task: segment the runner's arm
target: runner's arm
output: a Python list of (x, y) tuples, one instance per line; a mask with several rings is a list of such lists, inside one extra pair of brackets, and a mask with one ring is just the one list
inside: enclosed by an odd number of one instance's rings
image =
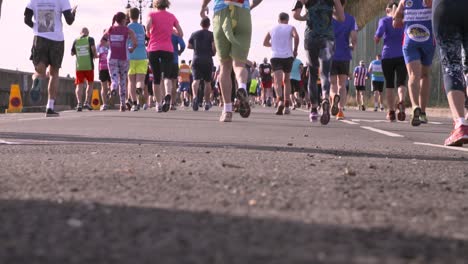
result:
[(339, 0), (334, 0), (334, 4), (335, 8), (334, 9), (333, 16), (336, 20), (340, 22), (344, 22), (345, 20), (345, 15), (343, 6), (341, 5), (341, 1)]
[(217, 52), (216, 47), (213, 39), (211, 46), (212, 44), (212, 56), (215, 56)]
[(24, 12), (24, 23), (30, 27), (31, 28), (35, 27), (34, 26), (34, 22), (32, 20), (34, 14), (33, 10), (32, 10), (28, 8), (26, 8)]
[(404, 9), (404, 0), (401, 0), (396, 10), (394, 8), (393, 17), (393, 27), (397, 28), (401, 28), (403, 27)]
[(148, 15), (146, 27), (146, 33), (148, 37), (149, 39), (151, 35), (152, 25), (152, 19), (150, 15)]
[(132, 53), (133, 53), (133, 51), (137, 48), (138, 44), (135, 32), (133, 30), (129, 29), (129, 36), (132, 42), (132, 46), (129, 48), (129, 52)]
[(353, 30), (352, 32), (351, 30), (350, 37), (350, 41), (351, 39), (350, 44), (351, 50), (355, 50), (357, 46), (358, 40), (356, 39), (358, 39), (357, 35), (358, 37), (357, 31)]
[(76, 54), (76, 47), (75, 49), (76, 40), (75, 40), (72, 45), (71, 52), (71, 56), (75, 56)]
[(295, 58), (297, 57), (298, 53), (298, 48), (300, 40), (299, 34), (298, 34), (296, 29), (297, 28), (293, 27), (292, 34), (292, 36), (294, 40), (294, 45), (293, 54)]
[(94, 59), (98, 58), (98, 55), (94, 39), (92, 38), (90, 38), (91, 49), (92, 53)]
[(209, 8), (208, 10), (208, 4), (212, 1), (210, 0), (203, 0), (200, 12), (200, 16), (203, 18), (207, 17), (208, 12)]
[(185, 51), (186, 47), (186, 45), (183, 39), (184, 38), (179, 37), (177, 38), (178, 40), (179, 47), (178, 54), (179, 56)]
[(262, 2), (262, 0), (252, 0), (251, 4), (250, 5), (250, 10), (252, 10)]
[(70, 25), (72, 25), (75, 20), (76, 11), (77, 9), (77, 5), (70, 10), (65, 10), (63, 13), (64, 16), (67, 24)]
[(178, 23), (174, 26), (177, 32), (177, 35), (181, 38), (183, 38), (183, 31), (179, 23)]
[(271, 36), (270, 32), (268, 32), (264, 39), (263, 45), (266, 47), (270, 47), (272, 46), (271, 43)]
[(293, 13), (293, 18), (299, 21), (307, 21), (307, 15), (301, 16), (302, 6), (303, 8), (303, 3), (301, 1), (297, 1), (295, 5), (295, 6), (292, 11)]

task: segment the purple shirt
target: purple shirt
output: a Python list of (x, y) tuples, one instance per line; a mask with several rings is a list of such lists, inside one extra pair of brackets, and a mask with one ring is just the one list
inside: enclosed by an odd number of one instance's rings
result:
[(354, 69), (354, 85), (357, 86), (365, 86), (366, 84), (366, 79), (368, 72), (366, 67), (358, 66)]
[(127, 60), (129, 60), (128, 59), (127, 52), (128, 54), (127, 46), (127, 42), (129, 34), (129, 29), (125, 26), (112, 26), (109, 32), (110, 54), (111, 52), (110, 59)]
[(352, 60), (352, 52), (350, 46), (350, 35), (352, 31), (357, 31), (358, 27), (354, 17), (346, 13), (345, 14), (345, 22), (339, 22), (333, 19), (333, 23), (335, 38), (335, 44), (336, 46), (334, 55), (333, 60), (338, 61), (348, 61)]
[(382, 59), (387, 59), (394, 58), (403, 57), (402, 46), (403, 42), (404, 30), (403, 28), (399, 28), (395, 29), (392, 24), (392, 17), (387, 16), (379, 20), (379, 24), (377, 30), (375, 34), (376, 37), (381, 38), (383, 37), (384, 43), (382, 53)]

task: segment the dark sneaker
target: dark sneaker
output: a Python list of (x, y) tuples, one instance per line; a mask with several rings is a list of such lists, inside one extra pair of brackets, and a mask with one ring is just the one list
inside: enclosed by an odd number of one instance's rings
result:
[(193, 111), (198, 111), (199, 108), (198, 99), (197, 97), (194, 97), (192, 103), (192, 107)]
[(272, 105), (271, 98), (268, 98), (266, 101), (266, 105), (267, 107), (271, 107)]
[(30, 98), (31, 102), (36, 103), (37, 103), (42, 99), (41, 90), (41, 80), (38, 78), (37, 78), (33, 80), (33, 83), (29, 93)]
[(133, 103), (131, 100), (132, 99), (128, 99), (125, 106), (126, 106), (126, 110), (130, 111), (132, 107)]
[(415, 107), (413, 110), (413, 112), (411, 118), (411, 122), (410, 122), (412, 126), (417, 126), (421, 125), (420, 114), (421, 116), (421, 108), (419, 107)]
[(406, 117), (404, 104), (401, 101), (399, 104), (398, 102), (397, 108), (399, 112), (398, 111), (397, 117), (399, 121), (405, 121)]
[(210, 110), (212, 106), (211, 102), (207, 102), (205, 105), (205, 111), (209, 111)]
[(167, 94), (164, 98), (163, 105), (162, 103), (162, 108), (163, 112), (168, 112), (170, 109), (171, 95)]
[(366, 107), (363, 105), (361, 105), (361, 111), (366, 111)]
[(374, 112), (377, 112), (378, 111), (378, 107), (374, 107)]
[(238, 89), (237, 92), (237, 97), (239, 101), (239, 112), (242, 118), (248, 118), (250, 115), (251, 111), (247, 93), (248, 92), (244, 89)]
[(121, 105), (120, 108), (120, 112), (125, 112), (127, 109), (126, 105)]
[(78, 112), (82, 112), (83, 107), (82, 106), (81, 104), (78, 104), (76, 108), (77, 113)]
[(189, 102), (187, 99), (184, 99), (184, 103), (183, 101), (184, 107), (188, 107), (190, 103)]
[(289, 107), (285, 107), (283, 111), (283, 115), (290, 115), (291, 113), (291, 111)]
[(58, 113), (53, 110), (49, 108), (48, 109), (47, 107), (45, 116), (48, 117), (58, 117), (59, 115), (59, 113)]
[(274, 113), (277, 115), (283, 115), (283, 112), (285, 108), (284, 104), (282, 102), (278, 104), (277, 111)]
[(330, 104), (328, 100), (329, 99), (324, 99), (326, 100), (323, 100), (321, 105), (322, 111), (322, 115), (320, 119), (320, 121), (322, 125), (326, 125), (329, 123), (330, 119)]
[(460, 147), (464, 145), (462, 144), (468, 144), (468, 126), (464, 125), (461, 125), (461, 126), (457, 128), (452, 131), (450, 136), (445, 140), (445, 146), (455, 146)]
[(389, 111), (387, 114), (387, 118), (386, 116), (387, 120), (389, 120), (391, 122), (395, 122), (396, 120), (396, 115), (395, 111)]
[(133, 112), (139, 111), (139, 109), (138, 105), (133, 105), (131, 109), (132, 113)]
[(94, 109), (87, 103), (86, 102), (83, 106), (83, 108), (88, 110), (91, 111)]
[(331, 110), (331, 114), (334, 116), (336, 116), (338, 114), (339, 110), (338, 104), (340, 101), (340, 97), (339, 95), (335, 95), (333, 99), (333, 102)]
[(310, 111), (309, 117), (309, 121), (312, 122), (317, 122), (319, 118), (318, 112), (316, 111), (312, 111), (311, 113)]

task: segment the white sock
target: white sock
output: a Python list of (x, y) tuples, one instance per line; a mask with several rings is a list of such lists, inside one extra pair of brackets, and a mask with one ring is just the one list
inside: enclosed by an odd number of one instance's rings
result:
[(459, 128), (460, 126), (465, 125), (465, 126), (468, 125), (465, 119), (466, 118), (461, 117), (459, 119), (458, 117), (455, 121), (455, 129)]
[(246, 86), (247, 87), (245, 83), (240, 83), (239, 85), (239, 89), (243, 89), (246, 90)]
[(47, 105), (47, 107), (46, 108), (54, 110), (54, 104), (55, 100), (53, 99), (49, 99)]
[(232, 112), (232, 103), (227, 103), (225, 104), (224, 105), (224, 112)]

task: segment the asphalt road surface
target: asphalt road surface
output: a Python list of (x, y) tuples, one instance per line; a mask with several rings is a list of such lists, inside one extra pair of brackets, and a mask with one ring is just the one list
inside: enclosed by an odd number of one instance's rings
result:
[(429, 116), (431, 123), (414, 129), (407, 122), (387, 123), (384, 113), (346, 111), (346, 122), (331, 121), (327, 126), (309, 123), (307, 112), (294, 110), (290, 116), (274, 116), (273, 109), (256, 107), (248, 120), (235, 115), (233, 124), (218, 122), (220, 110), (194, 112), (182, 109), (160, 114), (153, 111), (129, 112), (62, 112), (60, 118), (44, 118), (42, 114), (13, 114), (0, 116), (0, 263), (10, 264), (23, 263), (99, 263), (249, 264), (342, 263), (468, 263), (468, 148), (446, 148), (441, 145), (451, 129), (451, 120)]

